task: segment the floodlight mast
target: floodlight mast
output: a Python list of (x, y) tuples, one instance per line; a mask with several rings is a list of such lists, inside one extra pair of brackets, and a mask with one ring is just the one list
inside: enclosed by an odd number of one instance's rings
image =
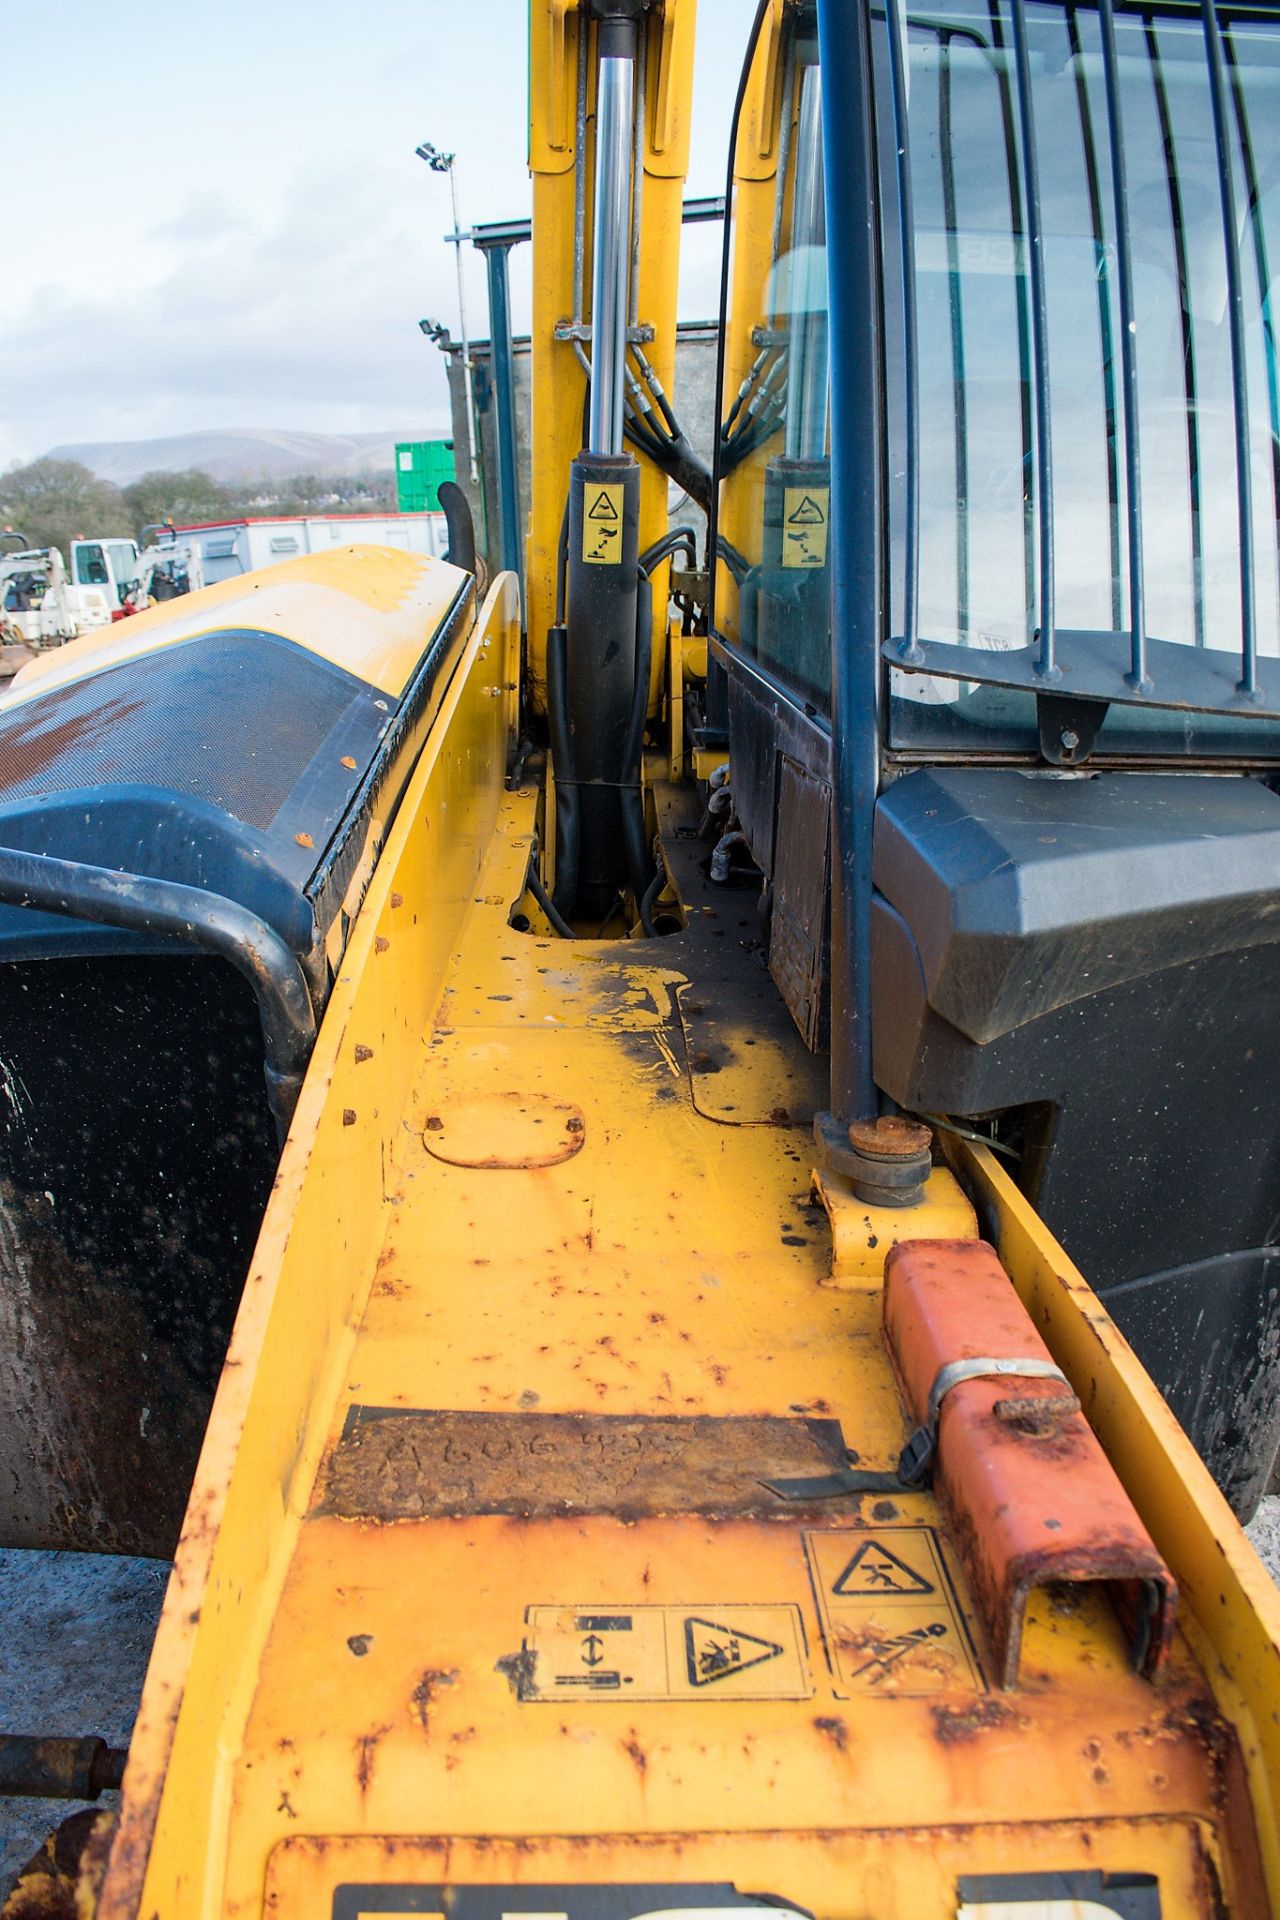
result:
[(415, 152), (434, 172), (445, 173), (449, 176), (454, 231), (445, 237), (455, 248), (460, 337), (466, 401), (467, 447), (470, 479), (473, 486), (479, 486), (479, 476), (474, 431), (473, 375), (465, 310), (461, 246), (469, 236), (461, 230), (454, 154), (441, 151), (430, 141), (424, 141), (415, 148)]

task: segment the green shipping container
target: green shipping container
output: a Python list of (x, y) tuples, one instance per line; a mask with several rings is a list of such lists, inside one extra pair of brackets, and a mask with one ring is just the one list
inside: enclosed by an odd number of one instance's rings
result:
[(396, 465), (397, 505), (400, 512), (438, 511), (437, 489), (441, 482), (455, 478), (453, 441), (436, 440), (396, 444)]

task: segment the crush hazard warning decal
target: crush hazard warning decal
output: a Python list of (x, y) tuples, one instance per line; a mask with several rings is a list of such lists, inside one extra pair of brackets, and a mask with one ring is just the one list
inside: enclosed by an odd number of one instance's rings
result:
[(587, 564), (616, 565), (621, 561), (624, 490), (622, 483), (591, 483), (585, 487), (583, 509), (583, 539), (582, 558)]
[(786, 1656), (784, 1646), (749, 1633), (741, 1628), (695, 1617), (686, 1618), (684, 1627), (686, 1676), (691, 1686), (705, 1688), (768, 1661)]
[(838, 1695), (862, 1694), (916, 1696), (983, 1687), (975, 1653), (932, 1529), (925, 1527), (892, 1527), (865, 1534), (846, 1530), (806, 1534), (806, 1549)]
[(501, 1662), (521, 1701), (725, 1699), (804, 1699), (812, 1693), (800, 1610), (792, 1605), (712, 1605), (703, 1607), (647, 1605), (623, 1609), (534, 1605), (526, 1610), (524, 1643), (520, 1654)]
[(809, 487), (797, 486), (784, 488), (782, 543), (782, 566), (787, 569), (824, 567), (827, 559), (830, 489), (822, 486)]

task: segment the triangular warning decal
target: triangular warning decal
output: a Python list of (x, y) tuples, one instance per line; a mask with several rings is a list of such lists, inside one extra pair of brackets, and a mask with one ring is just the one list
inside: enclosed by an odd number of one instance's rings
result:
[(684, 1628), (687, 1674), (690, 1683), (695, 1686), (705, 1686), (780, 1656), (784, 1650), (782, 1646), (742, 1631), (696, 1617), (688, 1617)]
[(797, 525), (820, 525), (825, 523), (826, 514), (822, 506), (811, 495), (806, 493), (803, 499), (789, 517), (788, 524)]
[(836, 1596), (900, 1594), (924, 1595), (934, 1592), (934, 1586), (879, 1541), (873, 1539), (866, 1541), (858, 1548), (831, 1590)]
[(608, 492), (602, 488), (588, 512), (588, 518), (593, 521), (617, 521), (618, 511)]

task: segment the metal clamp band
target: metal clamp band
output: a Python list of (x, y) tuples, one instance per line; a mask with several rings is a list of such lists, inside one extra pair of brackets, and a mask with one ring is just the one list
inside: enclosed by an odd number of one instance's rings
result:
[(1056, 1380), (1069, 1389), (1071, 1384), (1056, 1363), (1038, 1358), (1012, 1358), (974, 1357), (949, 1362), (939, 1370), (930, 1389), (924, 1422), (914, 1432), (903, 1449), (899, 1462), (899, 1475), (907, 1486), (919, 1486), (926, 1483), (936, 1449), (938, 1424), (943, 1401), (954, 1387), (969, 1379), (1008, 1376)]

